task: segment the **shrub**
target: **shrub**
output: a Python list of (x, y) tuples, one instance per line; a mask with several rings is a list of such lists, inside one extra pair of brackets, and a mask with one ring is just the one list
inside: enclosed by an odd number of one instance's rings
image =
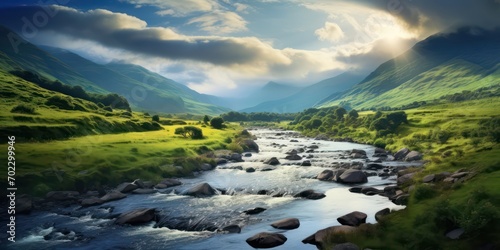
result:
[(233, 152), (242, 153), (244, 150), (241, 145), (240, 145), (236, 143), (231, 143), (226, 146), (226, 149), (233, 151)]
[(113, 110), (110, 106), (106, 106), (102, 108), (104, 109), (104, 110), (109, 112), (113, 112)]
[(181, 135), (186, 138), (189, 136), (192, 139), (203, 139), (203, 136), (202, 129), (192, 126), (186, 126), (181, 128), (181, 127), (175, 129), (174, 133), (180, 135)]
[(153, 115), (152, 117), (152, 121), (159, 122), (160, 122), (160, 119), (158, 115)]
[(47, 99), (48, 100), (44, 103), (49, 106), (53, 105), (61, 109), (69, 110), (73, 110), (75, 107), (73, 103), (71, 102), (70, 98), (66, 96), (54, 95)]
[(382, 148), (384, 149), (385, 148), (387, 144), (386, 143), (382, 138), (379, 138), (375, 140), (373, 144), (376, 147)]
[(423, 184), (416, 187), (414, 192), (414, 196), (417, 201), (419, 201), (431, 198), (435, 196), (436, 194), (436, 190), (430, 186), (428, 185)]
[(35, 107), (29, 104), (23, 103), (17, 105), (11, 109), (11, 113), (19, 113), (32, 114), (36, 114), (35, 109)]
[(214, 117), (210, 122), (210, 124), (213, 128), (218, 129), (222, 129), (223, 127), (224, 120), (220, 117)]

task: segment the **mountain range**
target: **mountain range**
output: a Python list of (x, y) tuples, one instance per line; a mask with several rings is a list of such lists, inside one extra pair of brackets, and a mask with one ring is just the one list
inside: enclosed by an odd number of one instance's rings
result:
[(418, 43), (401, 55), (382, 64), (367, 76), (361, 73), (350, 71), (302, 88), (287, 84), (270, 82), (246, 96), (235, 98), (226, 98), (198, 93), (185, 85), (148, 70), (140, 66), (126, 63), (99, 64), (67, 50), (51, 47), (34, 45), (20, 38), (16, 49), (9, 39), (10, 30), (0, 26), (0, 66), (6, 71), (22, 69), (32, 71), (52, 80), (59, 80), (66, 84), (82, 86), (86, 91), (98, 93), (117, 93), (127, 98), (133, 109), (157, 113), (183, 113), (215, 115), (233, 110), (244, 112), (266, 112), (289, 113), (298, 112), (311, 107), (324, 107), (338, 105), (348, 108), (366, 108), (399, 107), (414, 102), (432, 100), (446, 95), (500, 84), (500, 29), (490, 31), (473, 28), (463, 28), (451, 33), (434, 35)]

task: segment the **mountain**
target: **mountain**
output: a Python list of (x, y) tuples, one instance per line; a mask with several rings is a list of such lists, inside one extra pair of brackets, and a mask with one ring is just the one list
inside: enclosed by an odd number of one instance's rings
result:
[(298, 92), (290, 96), (276, 100), (261, 103), (253, 107), (240, 110), (243, 112), (269, 112), (288, 113), (299, 112), (305, 109), (318, 105), (320, 101), (329, 96), (336, 93), (340, 93), (347, 90), (354, 85), (363, 79), (363, 75), (355, 73), (347, 73), (347, 72), (334, 77), (326, 79), (302, 89)]
[(65, 83), (72, 85), (79, 85), (88, 91), (98, 93), (106, 93), (107, 91), (97, 86), (72, 69), (70, 67), (48, 53), (40, 49), (36, 46), (24, 40), (14, 32), (0, 25), (0, 64), (4, 70), (8, 71), (13, 70), (23, 69), (36, 72), (43, 76), (53, 80), (57, 79)]
[(323, 101), (322, 106), (331, 106), (340, 104), (356, 108), (397, 107), (419, 101), (433, 100), (445, 95), (461, 92), (465, 90), (473, 91), (479, 88), (486, 87), (500, 83), (500, 29), (489, 31), (472, 28), (462, 28), (453, 33), (434, 35), (418, 43), (408, 51), (397, 57), (384, 63), (362, 81), (344, 94), (331, 97)]

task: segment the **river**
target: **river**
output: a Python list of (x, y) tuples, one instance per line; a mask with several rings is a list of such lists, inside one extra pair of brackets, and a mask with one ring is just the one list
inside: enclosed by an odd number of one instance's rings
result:
[[(242, 159), (246, 162), (228, 163), (211, 171), (199, 173), (193, 178), (179, 179), (184, 184), (175, 189), (184, 190), (197, 184), (205, 182), (216, 188), (225, 189), (230, 195), (217, 195), (206, 198), (197, 198), (179, 195), (169, 189), (160, 193), (143, 195), (133, 194), (124, 199), (106, 203), (100, 206), (81, 209), (76, 205), (51, 212), (34, 211), (29, 215), (18, 215), (17, 220), (17, 242), (8, 247), (12, 249), (182, 249), (190, 250), (199, 249), (253, 249), (244, 241), (258, 232), (281, 232), (289, 239), (285, 244), (273, 249), (317, 249), (312, 245), (305, 245), (301, 241), (318, 230), (338, 224), (336, 218), (353, 211), (360, 211), (368, 214), (367, 223), (375, 223), (374, 213), (384, 208), (401, 209), (405, 207), (396, 205), (383, 196), (368, 196), (348, 192), (349, 186), (333, 182), (320, 181), (313, 178), (327, 167), (336, 163), (356, 161), (366, 162), (364, 159), (342, 159), (348, 150), (357, 149), (365, 150), (370, 161), (375, 150), (372, 146), (352, 143), (317, 140), (298, 136), (291, 131), (280, 131), (268, 129), (255, 129), (250, 132), (256, 136), (260, 151)], [(240, 234), (225, 234), (206, 231), (191, 232), (154, 227), (154, 222), (137, 226), (123, 226), (115, 225), (109, 215), (122, 213), (137, 208), (156, 208), (164, 216), (175, 219), (212, 224), (221, 227), (230, 224), (237, 224), (243, 227)], [(312, 166), (293, 165), (302, 162), (285, 160), (286, 152), (292, 149), (317, 145), (313, 153), (302, 153), (298, 155), (312, 155), (311, 161)], [(272, 228), (270, 224), (276, 220), (292, 217), (300, 219), (300, 227), (293, 230), (280, 230)], [(316, 200), (293, 198), (293, 194), (306, 189), (313, 189), (326, 195), (324, 199)], [(395, 182), (394, 176), (384, 179), (377, 176), (370, 176), (364, 186), (382, 187)], [(277, 157), (281, 163), (270, 171), (258, 171), (267, 166), (261, 161), (271, 157)], [(44, 236), (63, 227), (70, 236), (45, 240)], [(241, 212), (256, 207), (262, 207), (268, 209), (260, 214), (246, 215)], [(258, 190), (264, 190), (285, 195), (278, 197), (270, 195), (257, 195)], [(239, 166), (244, 169), (252, 167), (258, 170), (252, 173), (237, 169), (226, 169)], [(391, 161), (382, 163), (386, 165), (404, 165), (409, 163)]]

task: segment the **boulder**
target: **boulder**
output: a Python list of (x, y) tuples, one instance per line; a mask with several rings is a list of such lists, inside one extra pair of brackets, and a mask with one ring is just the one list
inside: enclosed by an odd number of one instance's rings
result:
[(92, 198), (83, 199), (80, 204), (82, 207), (86, 207), (98, 205), (102, 204), (104, 202), (103, 200), (96, 197), (92, 197)]
[(139, 188), (144, 188), (146, 187), (144, 182), (142, 180), (138, 179), (137, 179), (133, 181), (132, 184), (137, 186)]
[(455, 229), (447, 233), (446, 232), (446, 237), (448, 237), (450, 239), (459, 239), (461, 235), (462, 236), (465, 231), (465, 230), (461, 228), (456, 228), (458, 229)]
[(288, 151), (284, 154), (291, 155), (295, 155), (299, 153), (296, 149), (292, 149)]
[(271, 157), (273, 158), (270, 158), (264, 161), (264, 164), (273, 165), (278, 165), (280, 164), (279, 160), (275, 157)]
[(324, 181), (331, 180), (334, 175), (334, 172), (331, 170), (323, 170), (319, 175), (318, 173), (317, 179), (320, 180)]
[(377, 154), (385, 154), (386, 153), (385, 149), (379, 148), (375, 148), (374, 153)]
[(404, 161), (418, 161), (422, 159), (422, 154), (417, 151), (413, 151), (409, 152), (404, 158)]
[(355, 211), (337, 218), (337, 220), (340, 224), (348, 226), (352, 226), (356, 227), (360, 225), (361, 224), (366, 223), (367, 214), (357, 211)]
[(142, 209), (138, 209), (134, 210), (124, 213), (120, 214), (116, 220), (115, 223), (120, 225), (127, 224), (135, 225), (149, 222), (155, 219), (156, 218), (155, 209), (148, 208), (144, 208)]
[(295, 139), (291, 139), (293, 140), (290, 140), (290, 142), (299, 142), (299, 141)]
[(247, 140), (244, 140), (239, 143), (243, 148), (246, 151), (250, 151), (258, 153), (259, 151), (259, 147), (257, 143), (253, 140), (249, 139), (245, 139)]
[(366, 151), (358, 149), (352, 149), (350, 153), (351, 155), (354, 154), (358, 154), (366, 156)]
[(403, 160), (410, 151), (408, 148), (403, 148), (401, 149), (394, 154), (395, 161), (396, 160)]
[(366, 155), (365, 155), (358, 153), (351, 153), (350, 156), (350, 158), (357, 158), (355, 159), (360, 158), (366, 158)]
[(302, 162), (301, 165), (302, 166), (311, 166), (312, 165), (310, 161), (308, 160), (306, 160)]
[(252, 155), (253, 154), (248, 152), (244, 154), (244, 157), (251, 157)]
[(249, 173), (254, 172), (255, 172), (255, 168), (251, 167), (249, 167), (244, 170)]
[(230, 160), (237, 162), (243, 162), (244, 160), (242, 158), (241, 154), (237, 153), (233, 153), (232, 155), (231, 153)]
[(180, 181), (175, 179), (167, 178), (168, 179), (164, 179), (159, 183), (162, 184), (166, 185), (167, 188), (170, 187), (182, 185), (182, 181), (181, 183)]
[(242, 212), (246, 214), (248, 215), (251, 215), (258, 214), (266, 210), (265, 208), (259, 207), (255, 207), (257, 208), (249, 209)]
[(217, 158), (216, 161), (216, 165), (222, 165), (227, 163), (228, 161), (227, 159), (221, 158)]
[(381, 210), (377, 212), (376, 211), (375, 218), (377, 222), (383, 217), (387, 215), (391, 212), (389, 208), (385, 208)]
[(75, 191), (51, 191), (46, 194), (46, 196), (47, 200), (58, 201), (75, 200), (78, 198), (79, 194), (79, 192)]
[(207, 183), (201, 183), (189, 189), (184, 191), (182, 194), (185, 195), (197, 197), (203, 197), (215, 195), (217, 192), (216, 190)]
[(459, 173), (455, 173), (451, 175), (451, 178), (456, 178), (456, 179), (464, 177), (468, 175), (470, 173), (468, 172), (457, 172)]
[(296, 198), (304, 198), (314, 200), (322, 199), (322, 198), (326, 197), (326, 195), (322, 193), (315, 192), (314, 190), (308, 189), (310, 190), (305, 190), (293, 196)]
[(416, 174), (414, 173), (407, 173), (409, 174), (405, 174), (401, 176), (397, 179), (397, 183), (398, 185), (402, 185), (410, 182), (411, 180), (412, 182), (413, 176)]
[(277, 229), (287, 229), (285, 230), (295, 229), (299, 227), (300, 225), (300, 223), (298, 219), (296, 218), (287, 218), (285, 219), (279, 220), (272, 223), (271, 226)]
[(302, 157), (296, 154), (290, 154), (292, 155), (287, 155), (285, 158), (285, 159), (290, 160), (301, 160), (302, 158)]
[(354, 232), (356, 229), (356, 227), (346, 226), (343, 225), (339, 226), (334, 226), (330, 227), (320, 230), (301, 241), (305, 244), (312, 244), (316, 246), (320, 249), (323, 248), (323, 244), (326, 243), (327, 239), (331, 237), (335, 237), (335, 235), (339, 235), (337, 234), (343, 235)]
[(221, 229), (220, 230), (220, 231), (228, 233), (241, 233), (241, 227), (238, 225), (228, 225), (230, 226), (226, 226)]
[(351, 187), (353, 188), (349, 188), (349, 191), (352, 193), (361, 193), (361, 192), (364, 187)]
[(203, 163), (202, 165), (201, 163), (200, 169), (203, 171), (208, 171), (213, 169), (212, 165), (211, 165), (207, 163)]
[(376, 188), (372, 187), (364, 187), (361, 189), (361, 193), (366, 194), (370, 192), (372, 192), (376, 194), (381, 193), (382, 191)]
[(380, 164), (374, 163), (369, 163), (366, 168), (369, 170), (378, 170), (383, 169), (386, 167)]
[(105, 202), (112, 201), (122, 199), (126, 197), (127, 197), (127, 195), (117, 191), (112, 191), (100, 198), (103, 202)]
[(277, 233), (273, 233), (261, 232), (251, 237), (246, 240), (247, 243), (254, 248), (271, 248), (282, 245), (287, 241), (287, 238), (282, 234)]
[(345, 171), (336, 179), (340, 180), (340, 182), (350, 184), (362, 183), (366, 183), (368, 181), (367, 178), (366, 174), (363, 171), (351, 169), (349, 169)]
[(431, 174), (426, 176), (425, 176), (422, 181), (424, 182), (422, 183), (429, 183), (434, 181), (436, 176), (437, 175)]
[(115, 190), (122, 193), (128, 193), (140, 187), (137, 186), (137, 185), (130, 183), (125, 182), (117, 186), (117, 188)]
[(317, 149), (320, 147), (317, 145), (311, 145), (306, 148), (313, 149)]
[(348, 242), (345, 243), (337, 244), (331, 249), (334, 250), (360, 250), (360, 248), (356, 245), (352, 243)]
[(407, 205), (408, 200), (410, 195), (408, 194), (399, 194), (401, 195), (397, 195), (391, 198), (391, 200), (394, 204), (399, 205)]

